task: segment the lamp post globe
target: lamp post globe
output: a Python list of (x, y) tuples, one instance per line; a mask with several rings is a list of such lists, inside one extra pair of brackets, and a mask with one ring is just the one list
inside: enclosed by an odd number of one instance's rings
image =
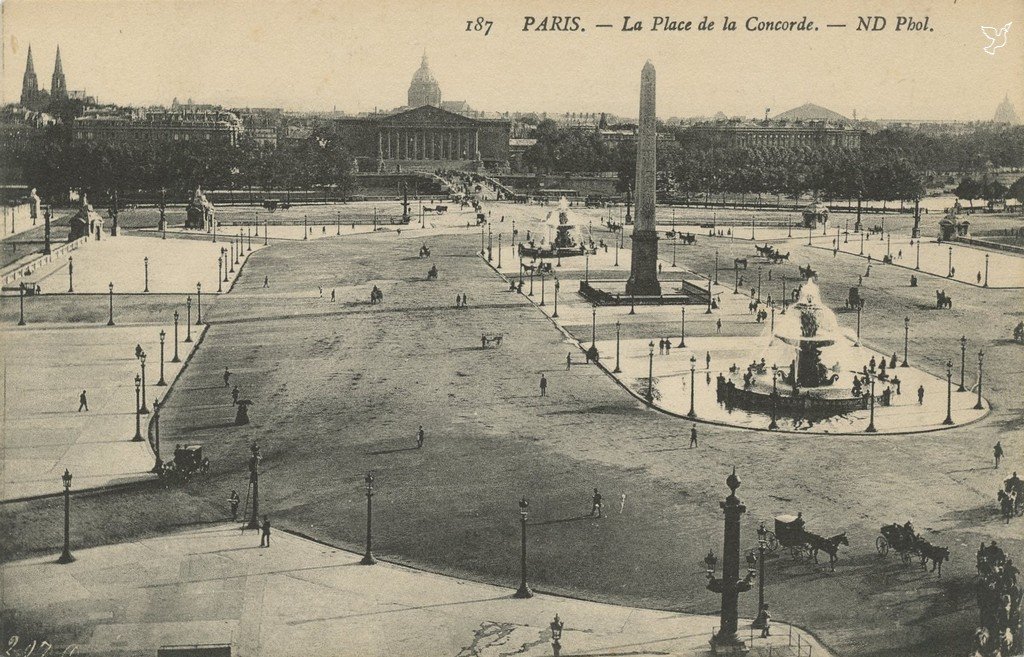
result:
[(654, 344), (652, 339), (649, 343), (649, 365), (648, 388), (646, 396), (649, 403), (653, 403), (653, 366)]
[(692, 418), (696, 417), (695, 408), (695, 371), (696, 359), (695, 355), (691, 355), (690, 360), (690, 370), (691, 374), (690, 389), (690, 408), (688, 413), (688, 417)]
[(977, 395), (977, 403), (973, 408), (976, 410), (983, 410), (982, 393), (983, 356), (984, 354), (982, 350), (979, 350), (978, 355), (978, 372)]
[(904, 319), (905, 334), (904, 349), (904, 357), (900, 367), (909, 367), (908, 360), (909, 333), (909, 329), (910, 321), (908, 315)]
[(160, 348), (160, 376), (156, 386), (165, 386), (167, 385), (164, 374), (165, 357), (165, 349), (166, 331), (162, 329), (159, 334)]
[(533, 593), (527, 583), (527, 555), (526, 551), (527, 543), (527, 524), (529, 503), (524, 495), (518, 503), (520, 516), (521, 532), (521, 577), (520, 586), (512, 597), (522, 599), (533, 597)]
[(958, 389), (958, 392), (966, 392), (965, 381), (965, 370), (966, 350), (967, 338), (963, 334), (960, 340), (961, 350), (961, 370), (960, 381)]
[(140, 392), (141, 384), (141, 377), (137, 374), (135, 378), (136, 406), (135, 411), (136, 427), (136, 431), (132, 441), (137, 442), (144, 440), (141, 433)]
[(951, 416), (952, 383), (952, 364), (951, 360), (947, 360), (946, 366), (947, 384), (947, 413), (945, 418), (942, 423), (945, 425), (952, 425), (954, 422)]

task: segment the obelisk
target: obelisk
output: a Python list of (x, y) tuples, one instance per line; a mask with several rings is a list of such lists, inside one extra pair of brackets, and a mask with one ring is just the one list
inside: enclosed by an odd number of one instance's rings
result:
[(636, 202), (634, 228), (632, 238), (631, 272), (626, 284), (626, 293), (632, 295), (660, 295), (661, 291), (657, 275), (658, 240), (655, 221), (656, 169), (656, 104), (655, 97), (656, 77), (653, 65), (649, 60), (642, 69), (641, 78), (636, 178), (635, 189)]

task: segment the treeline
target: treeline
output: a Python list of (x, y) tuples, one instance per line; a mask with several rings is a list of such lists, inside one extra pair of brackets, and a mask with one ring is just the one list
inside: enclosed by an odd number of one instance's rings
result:
[(22, 171), (26, 182), (47, 199), (66, 199), (68, 190), (83, 189), (94, 200), (109, 199), (116, 191), (122, 195), (137, 193), (158, 197), (163, 191), (169, 201), (188, 199), (197, 185), (207, 189), (257, 189), (286, 188), (307, 190), (329, 186), (342, 195), (350, 194), (353, 187), (353, 158), (327, 133), (315, 135), (307, 140), (291, 140), (276, 148), (258, 144), (243, 136), (237, 145), (209, 142), (125, 143), (95, 143), (71, 141), (59, 135), (59, 127), (3, 154), (12, 166)]
[[(979, 126), (968, 134), (938, 136), (919, 131), (885, 130), (863, 137), (861, 148), (793, 146), (789, 147), (730, 146), (726, 141), (688, 128), (662, 129), (658, 143), (658, 170), (669, 176), (670, 192), (684, 196), (707, 196), (720, 193), (799, 196), (812, 193), (826, 199), (859, 197), (883, 201), (912, 200), (922, 197), (926, 186), (953, 185), (957, 174), (977, 174), (991, 167), (1024, 167), (1024, 126)], [(535, 133), (538, 142), (524, 153), (523, 166), (536, 171), (580, 173), (617, 170), (622, 191), (635, 174), (635, 143), (608, 144), (596, 132), (560, 127), (549, 119), (538, 124)]]

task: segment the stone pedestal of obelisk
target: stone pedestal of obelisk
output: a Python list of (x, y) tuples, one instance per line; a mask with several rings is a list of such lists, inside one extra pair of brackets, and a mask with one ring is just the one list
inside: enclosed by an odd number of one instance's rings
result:
[(657, 275), (658, 240), (655, 221), (656, 169), (656, 131), (655, 98), (656, 76), (653, 64), (649, 61), (643, 67), (641, 78), (636, 183), (635, 187), (636, 205), (632, 246), (631, 271), (626, 284), (626, 294), (640, 296), (662, 294)]

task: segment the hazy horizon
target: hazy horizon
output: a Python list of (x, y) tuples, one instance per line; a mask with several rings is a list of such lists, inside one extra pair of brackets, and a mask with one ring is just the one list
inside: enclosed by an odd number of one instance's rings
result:
[[(912, 3), (901, 15), (930, 16), (931, 33), (855, 32), (856, 16), (878, 13), (893, 21), (897, 13), (878, 0), (820, 6), (813, 2), (765, 3), (754, 9), (741, 2), (671, 5), (642, 2), (628, 8), (584, 2), (505, 4), (455, 1), (430, 6), (390, 0), (371, 5), (323, 2), (159, 0), (9, 0), (2, 5), (3, 52), (2, 102), (18, 102), (29, 43), (40, 85), (48, 89), (58, 42), (69, 90), (83, 89), (103, 103), (126, 105), (169, 105), (172, 99), (239, 107), (280, 107), (287, 110), (364, 112), (405, 106), (408, 85), (425, 50), (445, 100), (465, 100), (473, 109), (491, 112), (606, 112), (625, 117), (636, 117), (640, 67), (650, 58), (658, 71), (658, 114), (660, 118), (715, 115), (759, 117), (770, 107), (772, 116), (809, 102), (858, 119), (951, 120), (990, 120), (1005, 94), (1024, 115), (1024, 1), (998, 0), (985, 5)], [(705, 13), (719, 24), (724, 14), (741, 20), (738, 32), (620, 32), (623, 15), (646, 19), (665, 14), (698, 22)], [(806, 15), (822, 26), (818, 32), (764, 33), (743, 31), (743, 17), (797, 18)], [(587, 31), (580, 33), (522, 32), (523, 16), (579, 15)], [(985, 53), (980, 26), (1012, 23), (1007, 44), (993, 56)], [(496, 22), (489, 37), (466, 31), (466, 20), (482, 15)], [(851, 27), (837, 31), (824, 25), (843, 22)], [(616, 25), (610, 29), (594, 29), (600, 23)]]

